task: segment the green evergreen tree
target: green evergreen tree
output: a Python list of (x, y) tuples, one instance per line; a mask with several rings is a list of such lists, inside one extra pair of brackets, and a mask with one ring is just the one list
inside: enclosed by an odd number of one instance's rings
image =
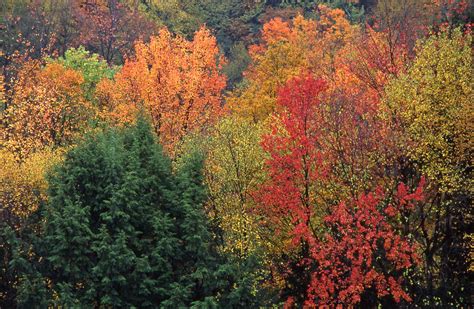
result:
[(136, 306), (147, 307), (168, 299), (172, 279), (172, 262), (177, 252), (179, 242), (173, 231), (173, 219), (167, 213), (170, 208), (173, 187), (169, 160), (163, 156), (161, 148), (155, 141), (148, 124), (141, 119), (136, 126), (125, 131), (111, 130), (91, 139), (69, 152), (63, 165), (54, 172), (50, 179), (50, 202), (45, 211), (45, 223), (43, 239), (45, 258), (49, 265), (49, 276), (54, 291), (58, 293), (57, 304), (69, 307), (77, 304), (86, 305)]
[[(203, 156), (195, 152), (185, 155), (174, 174), (170, 160), (163, 154), (161, 147), (156, 141), (148, 122), (141, 117), (134, 126), (126, 129), (111, 129), (87, 139), (84, 143), (69, 151), (64, 162), (50, 174), (49, 203), (36, 214), (40, 227), (21, 239), (11, 236), (12, 251), (15, 256), (13, 269), (20, 277), (17, 304), (26, 308), (38, 304), (67, 307), (158, 307), (162, 308), (197, 307), (201, 308), (239, 306), (258, 307), (259, 301), (255, 291), (257, 276), (254, 271), (258, 265), (254, 263), (244, 267), (219, 253), (203, 209), (207, 196), (202, 177)], [(24, 244), (23, 239), (30, 239)]]

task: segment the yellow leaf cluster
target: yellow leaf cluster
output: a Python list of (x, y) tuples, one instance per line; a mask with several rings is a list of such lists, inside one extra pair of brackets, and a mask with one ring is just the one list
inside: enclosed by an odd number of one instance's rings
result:
[(451, 192), (461, 190), (472, 190), (472, 184), (467, 167), (472, 164), (470, 154), (472, 148), (474, 115), (473, 104), (474, 100), (472, 66), (471, 36), (462, 34), (461, 30), (457, 29), (430, 36), (426, 41), (419, 42), (417, 56), (412, 66), (407, 73), (392, 82), (386, 90), (386, 103), (391, 113), (398, 116), (405, 134), (404, 139), (410, 158), (421, 166), (422, 172), (432, 180), (439, 184), (441, 192)]
[(224, 251), (232, 253), (240, 257), (244, 257), (258, 249), (265, 247), (266, 237), (262, 234), (260, 218), (251, 212), (255, 206), (251, 194), (263, 181), (265, 177), (263, 167), (265, 156), (259, 142), (262, 130), (261, 126), (240, 118), (228, 117), (221, 120), (216, 126), (213, 131), (208, 145), (209, 151), (205, 167), (205, 179), (209, 189), (210, 197), (209, 207), (211, 218), (217, 219), (224, 234), (225, 244)]
[(44, 176), (48, 169), (61, 160), (61, 152), (48, 149), (34, 153), (30, 156), (21, 162), (17, 160), (17, 158), (14, 153), (10, 152), (6, 149), (0, 149), (0, 187), (0, 204), (2, 211), (10, 213), (18, 217), (23, 218), (37, 209), (40, 204), (46, 200), (47, 183)]

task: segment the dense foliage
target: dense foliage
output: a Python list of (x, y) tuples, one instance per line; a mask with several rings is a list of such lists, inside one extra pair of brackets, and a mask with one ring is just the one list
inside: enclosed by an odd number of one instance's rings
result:
[(65, 307), (253, 308), (272, 307), (298, 308), (335, 307), (472, 308), (471, 284), (474, 268), (472, 205), (473, 87), (473, 1), (462, 0), (70, 0), (7, 0), (0, 2), (0, 308)]

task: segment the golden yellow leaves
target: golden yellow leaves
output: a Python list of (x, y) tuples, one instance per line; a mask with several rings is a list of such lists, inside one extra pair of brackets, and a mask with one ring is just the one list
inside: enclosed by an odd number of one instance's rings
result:
[(11, 212), (14, 215), (21, 218), (25, 217), (32, 212), (36, 210), (40, 203), (46, 201), (46, 195), (47, 183), (44, 177), (47, 170), (60, 161), (61, 155), (61, 151), (54, 151), (47, 149), (37, 152), (26, 158), (23, 162), (19, 162), (14, 154), (5, 149), (0, 149), (0, 187), (0, 204), (3, 210)]
[(209, 151), (205, 167), (205, 178), (209, 189), (210, 201), (208, 206), (211, 218), (217, 219), (224, 235), (225, 243), (224, 251), (230, 252), (240, 257), (244, 257), (265, 245), (264, 237), (258, 217), (254, 212), (254, 202), (251, 196), (252, 191), (260, 185), (264, 178), (263, 166), (265, 157), (259, 142), (262, 131), (261, 126), (242, 119), (228, 117), (220, 121), (212, 132), (208, 145)]
[(423, 172), (432, 180), (438, 183), (442, 192), (451, 192), (459, 190), (472, 190), (472, 182), (465, 167), (471, 164), (471, 157), (468, 149), (472, 149), (472, 126), (474, 115), (472, 105), (474, 101), (471, 45), (472, 37), (463, 35), (460, 30), (456, 29), (451, 32), (443, 32), (438, 35), (433, 35), (418, 45), (418, 54), (412, 66), (407, 73), (391, 83), (387, 89), (386, 103), (392, 113), (398, 115), (405, 135), (410, 158), (419, 164)]

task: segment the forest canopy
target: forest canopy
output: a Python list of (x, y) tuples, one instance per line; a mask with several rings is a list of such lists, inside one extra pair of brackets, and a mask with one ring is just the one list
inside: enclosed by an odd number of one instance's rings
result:
[(474, 125), (473, 40), (474, 3), (464, 0), (7, 0), (0, 2), (0, 308), (99, 307), (172, 308), (471, 308), (474, 251), (472, 162)]

